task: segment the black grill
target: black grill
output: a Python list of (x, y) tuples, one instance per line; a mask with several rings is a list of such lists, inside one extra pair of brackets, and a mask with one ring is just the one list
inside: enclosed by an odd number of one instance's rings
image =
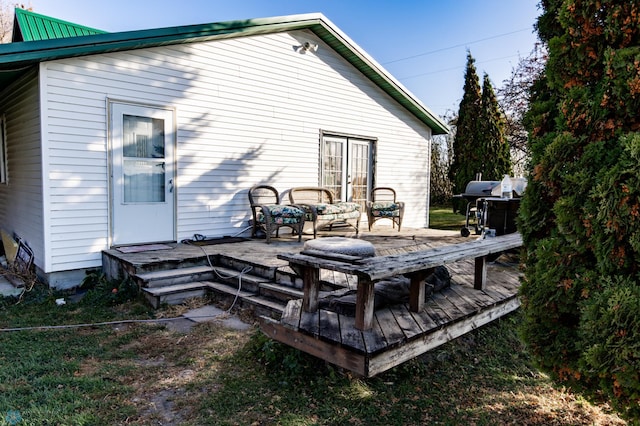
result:
[(465, 237), (469, 236), (473, 230), (477, 236), (482, 234), (485, 229), (495, 230), (495, 235), (501, 235), (516, 232), (516, 220), (521, 197), (526, 187), (526, 178), (511, 178), (511, 182), (513, 191), (510, 197), (502, 197), (501, 181), (483, 181), (479, 180), (471, 181), (466, 185), (465, 192), (454, 196), (454, 198), (460, 198), (467, 201), (466, 212), (466, 224), (461, 230), (461, 235)]

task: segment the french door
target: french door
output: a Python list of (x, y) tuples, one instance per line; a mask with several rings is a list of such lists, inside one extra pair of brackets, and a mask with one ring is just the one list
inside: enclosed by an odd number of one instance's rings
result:
[(373, 141), (361, 138), (354, 137), (327, 135), (322, 136), (322, 172), (321, 181), (323, 186), (332, 190), (336, 197), (343, 201), (351, 201), (361, 203), (363, 213), (371, 186), (372, 178), (372, 153)]
[(111, 171), (111, 189), (112, 245), (143, 243), (175, 240), (174, 149), (175, 142), (174, 127), (174, 115), (172, 110), (119, 103), (110, 103), (110, 120), (112, 158)]

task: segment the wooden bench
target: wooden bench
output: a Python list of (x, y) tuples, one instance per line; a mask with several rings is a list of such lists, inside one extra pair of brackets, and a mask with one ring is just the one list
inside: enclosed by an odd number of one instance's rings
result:
[(356, 312), (355, 325), (358, 330), (368, 330), (372, 328), (374, 309), (374, 282), (402, 275), (410, 279), (409, 298), (409, 307), (411, 311), (418, 312), (423, 308), (425, 297), (425, 280), (436, 267), (462, 260), (475, 259), (474, 289), (483, 290), (486, 284), (487, 264), (487, 257), (522, 246), (522, 239), (519, 232), (491, 238), (481, 239), (420, 251), (369, 258), (365, 258), (314, 251), (306, 251), (296, 254), (279, 254), (278, 259), (286, 260), (303, 281), (303, 309), (308, 312), (317, 312), (320, 286), (320, 269), (331, 270), (357, 276)]
[(329, 230), (335, 223), (345, 223), (355, 228), (357, 237), (359, 230), (359, 224), (361, 215), (360, 208), (360, 204), (353, 202), (349, 202), (335, 201), (333, 192), (330, 189), (321, 187), (293, 187), (289, 192), (290, 203), (302, 207), (307, 214), (305, 220), (313, 225), (313, 234), (315, 239), (317, 236), (317, 231), (329, 225)]

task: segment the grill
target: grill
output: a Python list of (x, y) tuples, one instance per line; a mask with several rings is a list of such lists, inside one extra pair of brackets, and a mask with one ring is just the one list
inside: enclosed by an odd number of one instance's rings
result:
[(495, 235), (501, 235), (516, 232), (515, 222), (521, 197), (526, 187), (526, 178), (511, 178), (513, 192), (511, 197), (502, 197), (501, 188), (501, 181), (484, 181), (480, 180), (470, 181), (465, 188), (465, 192), (454, 196), (454, 198), (460, 198), (467, 201), (465, 226), (461, 228), (461, 236), (468, 237), (473, 230), (477, 236), (482, 234), (485, 229), (495, 229)]

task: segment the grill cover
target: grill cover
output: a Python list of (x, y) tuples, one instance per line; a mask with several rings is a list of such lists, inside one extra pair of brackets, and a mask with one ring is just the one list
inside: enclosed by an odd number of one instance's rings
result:
[[(495, 196), (497, 195), (493, 193), (494, 189), (499, 192), (501, 189), (501, 181), (470, 181), (465, 188), (465, 192), (462, 196), (479, 197), (484, 197)], [(502, 194), (497, 193), (498, 197)]]
[[(465, 193), (461, 195), (464, 197), (475, 197), (479, 198), (486, 197), (502, 197), (501, 188), (501, 181), (470, 181), (465, 188)], [(514, 196), (518, 197), (522, 196), (527, 185), (527, 181), (526, 178), (511, 178), (511, 180)]]

